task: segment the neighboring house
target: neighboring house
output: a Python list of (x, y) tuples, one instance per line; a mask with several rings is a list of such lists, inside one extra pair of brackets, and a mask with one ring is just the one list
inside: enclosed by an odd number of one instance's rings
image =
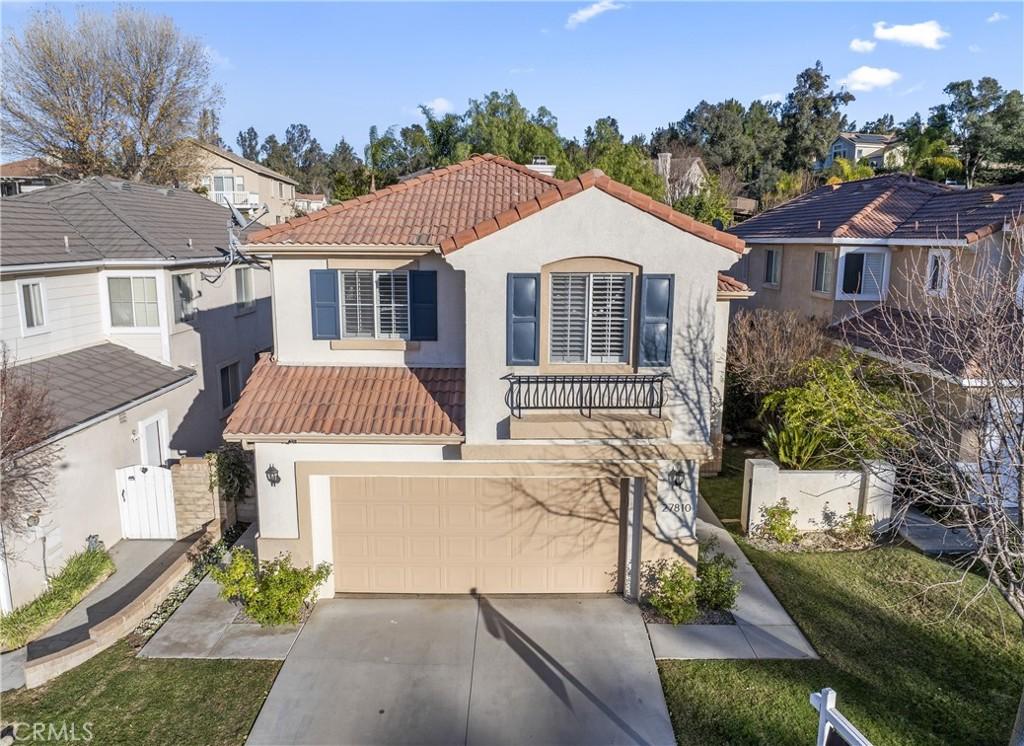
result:
[(269, 212), (259, 220), (266, 224), (279, 224), (296, 215), (296, 189), (298, 182), (285, 175), (222, 148), (196, 141), (195, 145), (203, 151), (202, 158), (203, 168), (194, 185), (206, 188), (206, 197), (222, 206), (229, 202), (245, 214), (255, 216), (265, 204)]
[(257, 551), (264, 560), (286, 551), (301, 563), (332, 561), (333, 577), (321, 592), (481, 593), (635, 592), (641, 564), (667, 558), (693, 563), (698, 549), (694, 532), (699, 466), (712, 458), (719, 425), (729, 302), (748, 293), (743, 285), (719, 274), (739, 260), (745, 244), (593, 171), (565, 182), (492, 155), (484, 154), (250, 236), (249, 251), (272, 260), (274, 305), (275, 354), (262, 357), (227, 424), (225, 437), (255, 450), (260, 529)]
[(181, 455), (201, 455), (220, 444), (223, 425), (260, 351), (272, 345), (269, 271), (238, 263), (226, 270), (230, 213), (191, 191), (92, 178), (2, 200), (0, 235), (0, 339), (17, 362), (16, 373), (47, 388), (57, 421), (49, 437), (63, 448), (47, 511), (39, 517), (36, 539), (27, 542), (6, 537), (6, 552), (0, 564), (0, 601), (5, 610), (28, 601), (44, 587), (46, 572), (54, 572), (94, 534), (109, 546), (124, 538), (175, 538), (174, 506), (159, 505), (160, 519), (143, 525), (153, 515), (125, 514), (114, 471), (134, 465), (159, 466)]
[[(651, 162), (656, 171), (665, 181), (666, 203), (673, 204), (681, 198), (693, 195), (701, 190), (709, 174), (708, 170), (700, 156), (694, 155), (675, 157), (669, 152), (662, 152)], [(730, 198), (729, 206), (736, 221), (742, 221), (757, 211), (757, 201), (751, 198), (738, 195)]]
[(296, 212), (306, 214), (317, 211), (326, 207), (329, 203), (327, 197), (321, 194), (312, 194), (296, 193), (294, 205)]
[(842, 158), (853, 163), (865, 162), (874, 168), (895, 168), (903, 164), (906, 148), (896, 134), (881, 134), (850, 132), (841, 132), (833, 141), (829, 148), (827, 156), (821, 163), (821, 170), (829, 169), (837, 158)]
[[(837, 335), (858, 348), (883, 358), (893, 357), (867, 340), (872, 337), (896, 340), (934, 327), (935, 300), (946, 298), (951, 272), (984, 272), (1021, 273), (1003, 251), (1004, 235), (1024, 214), (1024, 184), (961, 191), (900, 173), (828, 186), (824, 186), (758, 215), (730, 230), (752, 247), (734, 272), (757, 293), (740, 305), (795, 311), (823, 322)], [(955, 359), (937, 344), (931, 359), (917, 362), (931, 373), (958, 385), (952, 396), (968, 396), (971, 385), (970, 360)], [(899, 313), (882, 314), (876, 307), (891, 296)], [(886, 327), (881, 337), (867, 333), (886, 316)]]
[(10, 162), (0, 165), (0, 193), (4, 197), (12, 196), (33, 191), (67, 181), (57, 173), (57, 169), (53, 165), (38, 157), (33, 157)]

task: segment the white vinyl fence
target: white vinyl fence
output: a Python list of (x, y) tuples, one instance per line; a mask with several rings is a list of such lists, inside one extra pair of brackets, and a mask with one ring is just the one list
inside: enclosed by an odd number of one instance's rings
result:
[(840, 746), (845, 743), (849, 746), (874, 746), (871, 742), (848, 720), (836, 709), (836, 692), (830, 688), (826, 688), (818, 692), (810, 693), (810, 704), (819, 712), (819, 723), (816, 746)]

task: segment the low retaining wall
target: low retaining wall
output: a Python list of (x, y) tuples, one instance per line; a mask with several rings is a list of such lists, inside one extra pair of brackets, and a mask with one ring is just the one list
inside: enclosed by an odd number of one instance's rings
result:
[(798, 510), (793, 521), (801, 532), (825, 530), (832, 527), (852, 509), (860, 514), (874, 516), (876, 531), (888, 528), (892, 510), (894, 471), (893, 466), (881, 461), (870, 462), (861, 470), (781, 470), (775, 462), (767, 459), (749, 459), (745, 461), (743, 492), (740, 521), (743, 531), (747, 533), (761, 523), (761, 509), (777, 505), (784, 497), (789, 507)]
[(24, 667), (26, 689), (37, 687), (55, 677), (74, 668), (112, 645), (133, 630), (159, 606), (178, 582), (188, 573), (192, 566), (191, 554), (193, 549), (205, 540), (215, 540), (220, 535), (218, 526), (211, 524), (204, 533), (199, 535), (186, 550), (167, 567), (150, 585), (119, 612), (89, 628), (89, 638), (64, 649), (27, 662)]

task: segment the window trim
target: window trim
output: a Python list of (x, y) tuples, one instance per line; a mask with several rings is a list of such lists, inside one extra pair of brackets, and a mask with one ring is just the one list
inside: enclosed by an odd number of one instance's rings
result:
[[(190, 321), (194, 321), (198, 314), (198, 308), (196, 304), (196, 300), (199, 296), (196, 286), (195, 277), (196, 273), (191, 269), (186, 271), (171, 273), (172, 311), (175, 326), (187, 326)], [(177, 290), (175, 286), (175, 278), (181, 276), (185, 276), (189, 277), (193, 295), (191, 300), (192, 308), (191, 316), (184, 319), (178, 319), (174, 306)]]
[[(548, 316), (547, 355), (549, 364), (553, 366), (576, 365), (596, 366), (629, 364), (631, 359), (632, 329), (637, 320), (633, 309), (632, 294), (633, 275), (628, 272), (606, 271), (553, 271), (548, 273), (548, 290), (550, 301), (548, 308)], [(554, 302), (554, 284), (555, 276), (580, 275), (586, 277), (584, 360), (555, 360), (552, 355), (553, 330), (554, 318), (553, 308)], [(592, 356), (593, 325), (594, 321), (593, 309), (594, 285), (593, 278), (598, 275), (616, 276), (628, 278), (625, 305), (626, 316), (623, 325), (623, 358), (615, 360), (595, 360)]]
[[(233, 280), (235, 287), (235, 304), (236, 314), (241, 314), (248, 313), (255, 310), (256, 302), (255, 277), (255, 271), (253, 267), (249, 266), (234, 267)], [(239, 301), (239, 272), (247, 272), (250, 279), (249, 288), (251, 292), (251, 298), (247, 301)]]
[[(410, 342), (411, 332), (411, 296), (409, 274), (409, 268), (395, 269), (363, 268), (337, 268), (339, 317), (340, 327), (340, 342), (349, 342), (360, 340), (371, 342)], [(344, 275), (346, 273), (371, 272), (374, 332), (372, 337), (345, 335), (345, 324)], [(404, 334), (392, 335), (385, 336), (381, 334), (380, 325), (380, 312), (381, 306), (378, 285), (378, 278), (379, 274), (403, 274), (406, 279), (406, 328)]]
[[(811, 292), (821, 295), (827, 295), (831, 297), (836, 290), (836, 281), (837, 275), (835, 270), (837, 264), (835, 253), (830, 250), (815, 250), (813, 255), (812, 266), (812, 285)], [(823, 278), (823, 285), (820, 289), (816, 287), (818, 278), (817, 275), (817, 261), (819, 255), (827, 257), (829, 264), (829, 272), (831, 272), (831, 282), (829, 282), (828, 272), (824, 273)]]
[[(220, 396), (221, 412), (223, 414), (230, 412), (237, 404), (240, 399), (243, 387), (241, 372), (240, 361), (236, 358), (224, 361), (217, 366), (218, 386), (218, 392)], [(235, 365), (235, 382), (237, 389), (237, 396), (228, 406), (224, 407), (224, 395), (222, 374), (224, 370)]]
[[(891, 252), (888, 248), (875, 246), (851, 246), (847, 247), (840, 247), (839, 257), (836, 266), (836, 291), (835, 300), (878, 302), (884, 300), (888, 293), (891, 261)], [(846, 257), (851, 254), (881, 254), (883, 258), (883, 272), (878, 297), (871, 295), (846, 293), (842, 289), (842, 279), (845, 273), (845, 265)]]
[[(781, 284), (782, 247), (765, 247), (765, 259), (764, 270), (762, 274), (763, 283), (763, 287), (774, 289), (780, 288)], [(771, 281), (767, 279), (768, 273), (768, 262), (767, 257), (770, 255), (774, 256), (773, 273), (775, 279)]]
[[(45, 282), (43, 277), (20, 279), (16, 281), (16, 291), (21, 333), (21, 337), (29, 337), (44, 334), (50, 332), (50, 319)], [(24, 304), (23, 287), (33, 285), (38, 285), (40, 294), (40, 304), (42, 308), (43, 323), (32, 327), (28, 327), (26, 309)]]
[[(925, 285), (925, 291), (928, 296), (943, 298), (947, 296), (949, 283), (951, 254), (950, 249), (936, 248), (929, 248), (926, 260)], [(939, 259), (942, 263), (940, 267), (941, 272), (940, 283), (940, 288), (931, 288), (932, 266), (933, 259)]]
[[(151, 334), (162, 333), (168, 327), (168, 318), (165, 279), (162, 272), (156, 271), (110, 270), (100, 273), (99, 280), (101, 287), (101, 311), (105, 334)], [(115, 278), (153, 278), (156, 283), (158, 319), (158, 326), (114, 326), (112, 322), (110, 305), (109, 280)]]

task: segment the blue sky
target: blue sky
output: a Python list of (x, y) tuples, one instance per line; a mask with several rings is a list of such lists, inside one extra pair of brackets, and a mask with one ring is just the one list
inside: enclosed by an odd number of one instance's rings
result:
[[(304, 121), (327, 149), (343, 136), (361, 151), (371, 123), (383, 127), (418, 120), (417, 104), (428, 102), (459, 112), (487, 91), (512, 88), (531, 109), (544, 104), (556, 114), (562, 135), (577, 136), (599, 116), (614, 115), (627, 136), (677, 119), (703, 98), (715, 102), (732, 96), (743, 101), (786, 94), (799, 71), (821, 58), (834, 83), (845, 79), (857, 97), (847, 114), (861, 123), (889, 111), (899, 120), (944, 100), (942, 89), (949, 81), (992, 75), (1007, 87), (1024, 88), (1024, 4), (1019, 2), (927, 3), (668, 3), (585, 0), (579, 3), (144, 3), (148, 10), (169, 15), (188, 33), (199, 36), (209, 48), (216, 78), (225, 92), (221, 135), (233, 145), (238, 130), (253, 125), (262, 136)], [(4, 3), (4, 31), (17, 30), (35, 5)]]

